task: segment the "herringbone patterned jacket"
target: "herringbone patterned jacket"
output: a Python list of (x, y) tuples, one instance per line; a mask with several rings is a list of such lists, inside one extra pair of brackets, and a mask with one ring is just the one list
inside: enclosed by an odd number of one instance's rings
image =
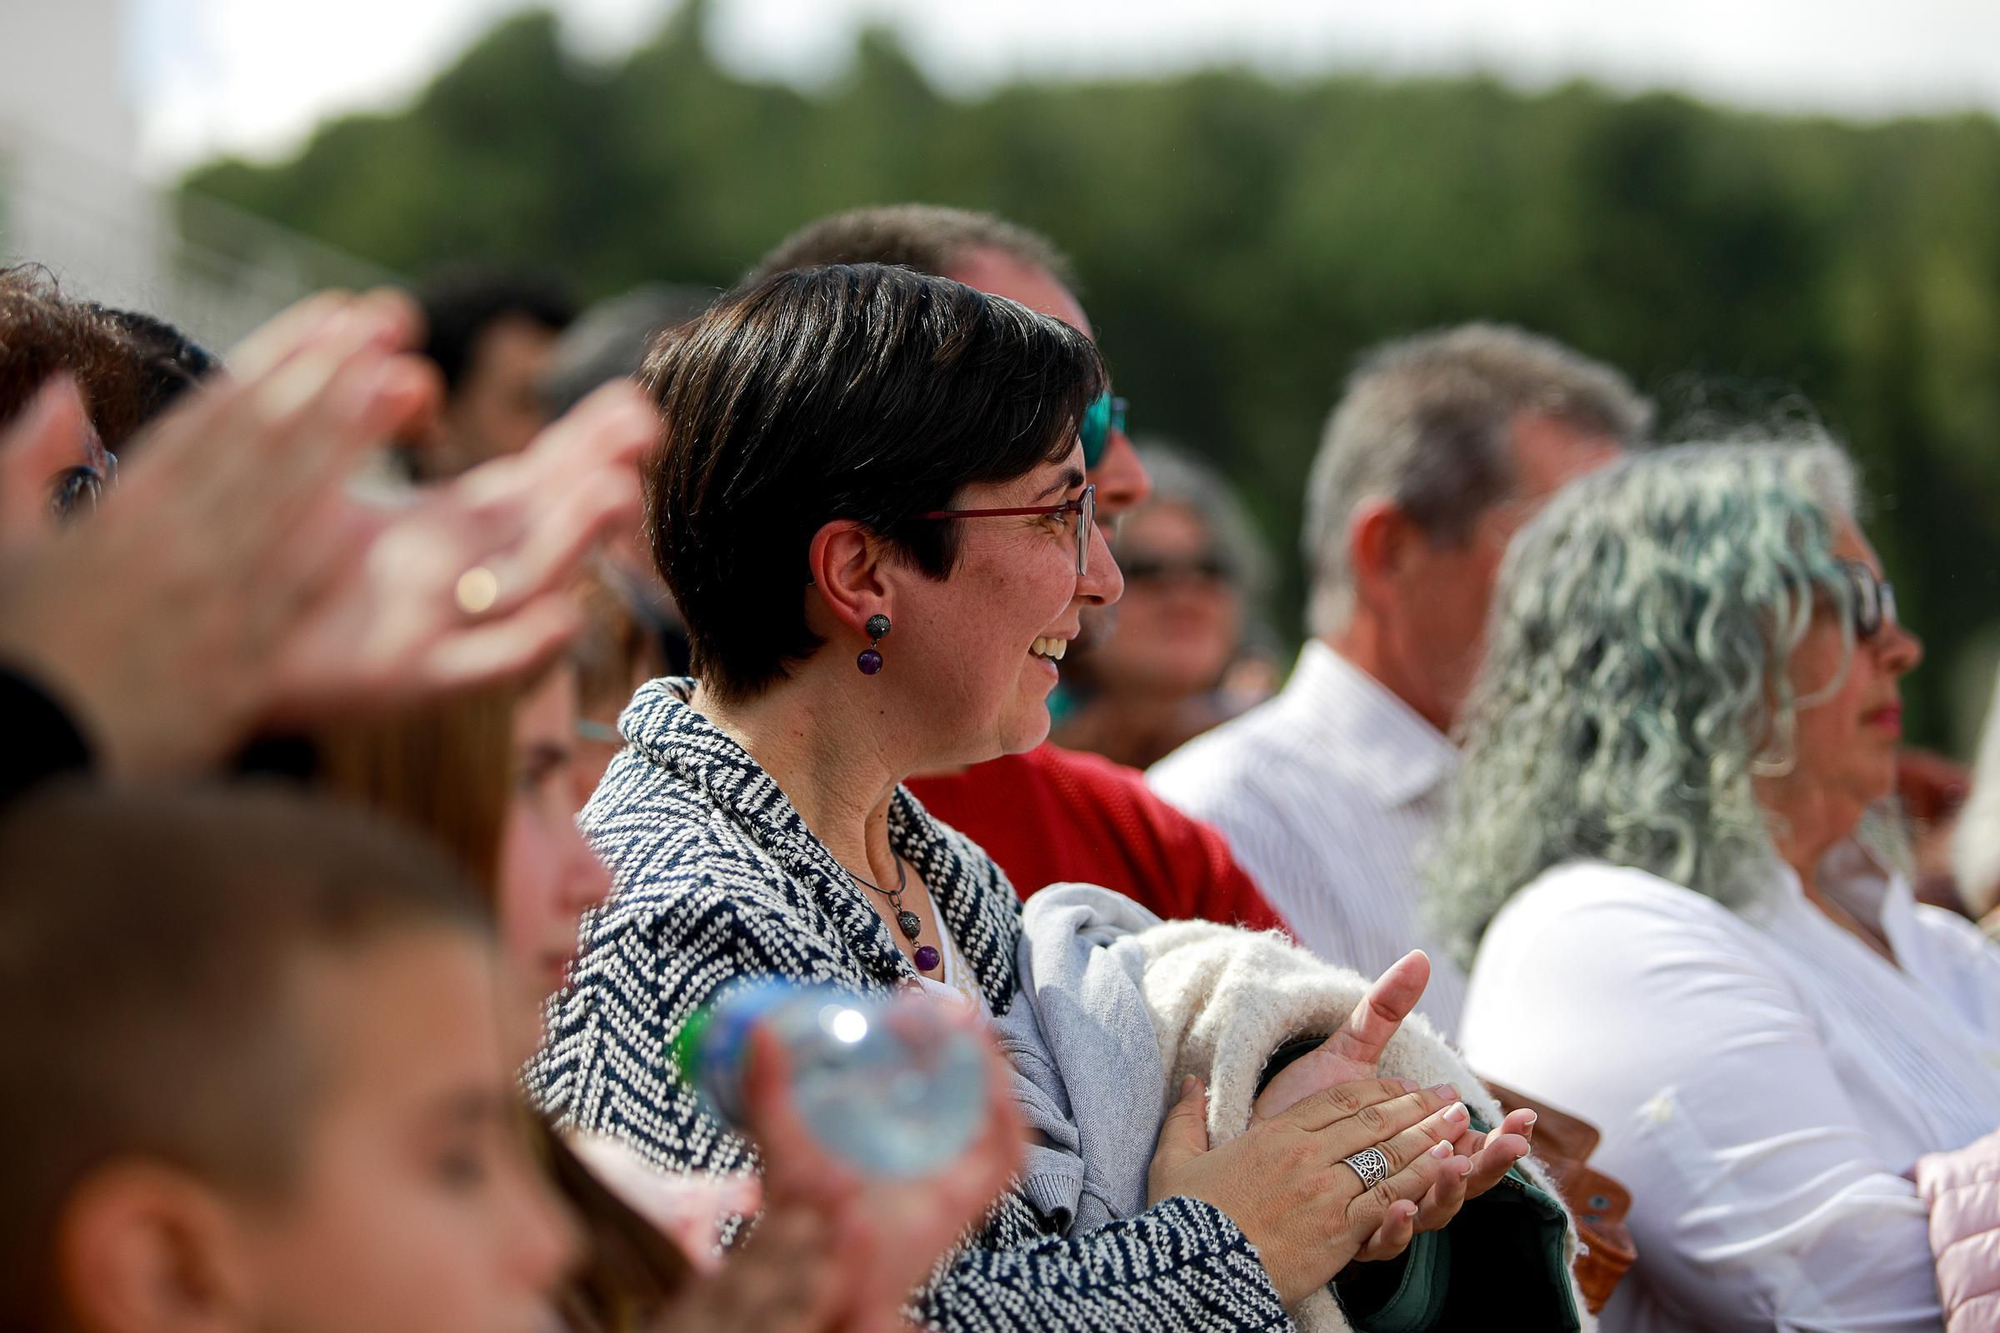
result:
[[(682, 1023), (723, 984), (746, 975), (771, 975), (877, 993), (916, 973), (864, 896), (749, 754), (686, 704), (690, 681), (654, 681), (641, 689), (619, 723), (629, 746), (616, 757), (583, 816), (584, 832), (615, 875), (614, 895), (586, 921), (584, 947), (568, 987), (552, 1004), (547, 1042), (528, 1072), (531, 1094), (562, 1123), (616, 1136), (665, 1169), (725, 1170), (755, 1164), (754, 1150), (714, 1121), (674, 1075), (669, 1052)], [(1022, 1197), (1010, 1193), (997, 1205), (976, 1245), (959, 1254), (921, 1297), (916, 1311), (927, 1324), (956, 1333), (1276, 1330), (1291, 1327), (1264, 1270), (1237, 1226), (1209, 1204), (1179, 1197), (1085, 1235), (1061, 1236)], [(1020, 907), (1009, 883), (977, 846), (930, 818), (907, 792), (897, 792), (890, 814), (891, 843), (921, 874), (993, 1010), (1004, 1013), (1013, 999)]]

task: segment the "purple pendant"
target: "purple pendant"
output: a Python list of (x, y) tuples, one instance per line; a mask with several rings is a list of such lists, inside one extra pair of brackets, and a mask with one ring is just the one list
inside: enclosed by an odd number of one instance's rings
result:
[(860, 652), (857, 658), (857, 666), (862, 673), (871, 676), (878, 673), (882, 669), (883, 659), (880, 653), (875, 649), (871, 647)]
[(915, 952), (913, 961), (916, 967), (920, 972), (927, 972), (937, 969), (941, 962), (941, 955), (936, 947), (928, 945), (920, 946)]

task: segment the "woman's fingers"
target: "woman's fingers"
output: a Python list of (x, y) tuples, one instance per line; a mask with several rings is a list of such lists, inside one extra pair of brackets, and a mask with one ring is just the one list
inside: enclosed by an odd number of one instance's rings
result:
[(1396, 1258), (1406, 1249), (1416, 1234), (1420, 1205), (1407, 1200), (1400, 1200), (1390, 1205), (1383, 1223), (1354, 1257), (1357, 1262), (1380, 1262)]
[(1511, 1169), (1530, 1153), (1529, 1140), (1520, 1134), (1496, 1132), (1487, 1136), (1485, 1142), (1471, 1157), (1473, 1169), (1467, 1181), (1468, 1197), (1478, 1197), (1503, 1179)]
[[(1313, 1133), (1366, 1113), (1365, 1126), (1380, 1127), (1385, 1138), (1457, 1098), (1455, 1091), (1447, 1089), (1422, 1090), (1409, 1080), (1377, 1078), (1343, 1082), (1304, 1098), (1274, 1118)], [(1405, 1115), (1403, 1104), (1415, 1097), (1423, 1109), (1408, 1119), (1391, 1127), (1386, 1118), (1388, 1111), (1375, 1109), (1397, 1103), (1396, 1115)]]
[[(1469, 1123), (1469, 1112), (1462, 1102), (1453, 1102), (1384, 1138), (1338, 1154), (1343, 1158), (1371, 1147), (1378, 1148), (1389, 1160), (1391, 1170), (1396, 1171), (1428, 1154), (1437, 1155), (1437, 1148), (1445, 1150), (1439, 1160), (1448, 1161), (1461, 1177), (1470, 1171), (1470, 1159), (1457, 1153), (1454, 1145)], [(1422, 1098), (1436, 1098), (1439, 1094), (1431, 1092), (1404, 1099), (1406, 1106), (1390, 1112), (1398, 1120), (1423, 1103)], [(1397, 1105), (1391, 1102), (1382, 1109), (1389, 1110)]]
[[(1415, 1230), (1419, 1232), (1431, 1232), (1443, 1229), (1457, 1214), (1469, 1196), (1469, 1183), (1472, 1176), (1449, 1169), (1447, 1165), (1419, 1204)], [(1450, 1161), (1455, 1162), (1468, 1160), (1454, 1153)]]
[[(1351, 1234), (1357, 1227), (1370, 1236), (1380, 1231), (1388, 1219), (1390, 1210), (1399, 1201), (1420, 1202), (1442, 1175), (1449, 1172), (1462, 1175), (1465, 1159), (1448, 1155), (1441, 1158), (1433, 1151), (1422, 1151), (1411, 1161), (1353, 1199), (1346, 1210)], [(1449, 1155), (1449, 1144), (1440, 1144), (1444, 1148)]]

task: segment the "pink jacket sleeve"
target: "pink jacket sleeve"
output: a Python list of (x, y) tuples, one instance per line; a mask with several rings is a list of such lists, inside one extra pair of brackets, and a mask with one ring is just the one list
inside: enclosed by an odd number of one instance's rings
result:
[(1955, 1151), (1920, 1157), (1913, 1171), (1919, 1194), (1929, 1208), (1929, 1234), (1948, 1333), (1973, 1333), (2000, 1328), (2000, 1131)]

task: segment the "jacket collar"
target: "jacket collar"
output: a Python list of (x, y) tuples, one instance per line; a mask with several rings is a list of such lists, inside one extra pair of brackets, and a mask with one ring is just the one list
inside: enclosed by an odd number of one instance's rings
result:
[[(618, 722), (623, 738), (667, 775), (696, 789), (706, 804), (722, 812), (801, 884), (831, 921), (872, 978), (886, 986), (919, 976), (860, 887), (807, 825), (783, 791), (746, 750), (689, 703), (695, 682), (686, 678), (662, 678), (642, 685)], [(1020, 932), (1018, 899), (1002, 871), (972, 843), (935, 820), (904, 787), (892, 796), (888, 819), (890, 843), (923, 877), (962, 957), (971, 968), (993, 1012), (1005, 1013), (1015, 989), (1016, 945)]]

